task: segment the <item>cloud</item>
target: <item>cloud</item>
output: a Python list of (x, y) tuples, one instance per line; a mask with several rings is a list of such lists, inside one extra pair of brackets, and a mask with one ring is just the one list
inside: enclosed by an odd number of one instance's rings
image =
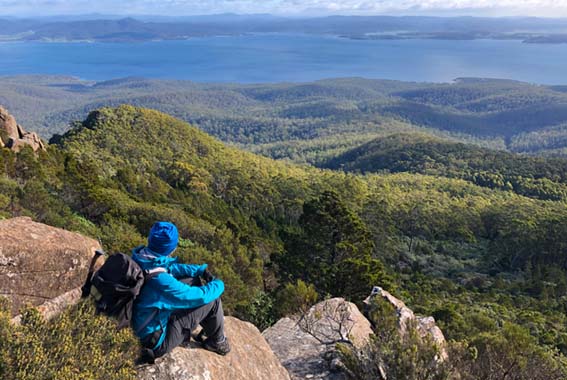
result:
[(24, 14), (37, 15), (101, 13), (108, 14), (145, 14), (182, 15), (231, 12), (248, 13), (303, 14), (308, 13), (331, 14), (391, 14), (449, 13), (494, 14), (558, 15), (567, 15), (567, 0), (119, 0), (0, 0), (0, 8), (4, 14)]

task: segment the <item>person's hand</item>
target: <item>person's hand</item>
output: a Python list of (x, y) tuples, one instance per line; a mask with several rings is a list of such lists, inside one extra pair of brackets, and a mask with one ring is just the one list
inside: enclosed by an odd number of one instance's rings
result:
[(203, 271), (202, 278), (208, 283), (214, 280), (215, 278), (208, 269), (206, 269)]

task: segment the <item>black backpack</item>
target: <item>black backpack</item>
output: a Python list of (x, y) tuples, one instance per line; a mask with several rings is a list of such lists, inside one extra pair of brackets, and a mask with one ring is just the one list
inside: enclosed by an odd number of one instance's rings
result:
[[(85, 298), (92, 294), (95, 300), (97, 313), (102, 313), (110, 317), (117, 319), (119, 329), (129, 326), (132, 320), (132, 311), (135, 298), (138, 296), (144, 283), (159, 274), (167, 271), (163, 268), (156, 268), (150, 271), (143, 271), (139, 265), (129, 256), (122, 253), (117, 253), (110, 256), (98, 270), (94, 272), (97, 260), (105, 254), (101, 251), (96, 251), (90, 265), (89, 271), (86, 281), (82, 288), (82, 297)], [(144, 329), (142, 325), (139, 330)]]

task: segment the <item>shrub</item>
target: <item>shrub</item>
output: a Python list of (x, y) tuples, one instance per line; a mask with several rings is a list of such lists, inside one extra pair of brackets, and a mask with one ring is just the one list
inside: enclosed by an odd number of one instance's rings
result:
[(375, 334), (370, 337), (370, 342), (363, 348), (359, 350), (349, 345), (339, 345), (338, 348), (350, 379), (363, 380), (390, 379), (403, 380), (442, 380), (450, 378), (448, 364), (440, 360), (440, 350), (430, 337), (421, 337), (413, 323), (407, 323), (406, 330), (402, 335), (398, 325), (398, 319), (395, 308), (384, 300), (375, 300), (372, 305), (371, 318), (376, 325)]
[(279, 316), (284, 316), (306, 311), (307, 309), (317, 301), (318, 295), (313, 285), (307, 284), (302, 280), (298, 280), (295, 284), (287, 283), (283, 289), (279, 291), (276, 297), (276, 311)]
[(261, 331), (262, 331), (274, 324), (276, 321), (274, 314), (274, 305), (273, 298), (268, 294), (262, 291), (257, 291), (255, 295), (251, 301), (237, 308), (236, 312), (236, 316), (253, 324)]
[(115, 323), (104, 316), (95, 316), (93, 303), (86, 301), (74, 307), (50, 321), (45, 321), (36, 309), (30, 308), (23, 313), (22, 322), (19, 326), (10, 324), (9, 314), (5, 306), (0, 312), (0, 378), (8, 380), (134, 380), (136, 375), (134, 364), (134, 358), (138, 351), (138, 343), (132, 332), (126, 329), (117, 332)]

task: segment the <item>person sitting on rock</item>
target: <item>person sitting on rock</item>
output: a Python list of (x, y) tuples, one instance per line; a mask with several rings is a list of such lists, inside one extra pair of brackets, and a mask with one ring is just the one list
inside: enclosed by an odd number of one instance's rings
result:
[[(231, 349), (224, 333), (224, 315), (220, 297), (224, 290), (224, 283), (219, 279), (214, 278), (208, 270), (207, 265), (181, 264), (170, 255), (177, 249), (179, 235), (175, 225), (168, 222), (157, 222), (152, 226), (148, 239), (148, 245), (134, 248), (132, 258), (146, 272), (160, 267), (164, 270), (146, 281), (134, 303), (133, 314), (133, 327), (140, 339), (143, 347), (140, 362), (153, 363), (155, 358), (162, 356), (181, 344), (190, 340), (192, 332), (200, 325), (204, 328), (199, 336), (205, 349), (225, 356)], [(207, 284), (202, 284), (199, 277), (203, 278)]]

